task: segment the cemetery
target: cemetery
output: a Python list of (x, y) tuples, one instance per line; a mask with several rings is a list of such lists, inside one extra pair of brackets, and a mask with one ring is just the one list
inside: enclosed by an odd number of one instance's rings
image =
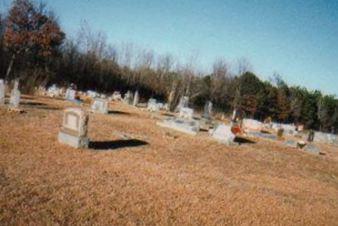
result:
[[(338, 196), (336, 180), (338, 173), (338, 150), (335, 136), (321, 133), (316, 132), (312, 142), (308, 142), (305, 133), (295, 136), (293, 132), (285, 132), (279, 138), (277, 131), (283, 127), (283, 131), (293, 131), (292, 125), (278, 125), (264, 126), (264, 123), (250, 119), (244, 119), (240, 130), (234, 125), (213, 117), (212, 102), (206, 102), (203, 112), (199, 112), (189, 107), (187, 98), (182, 99), (176, 112), (168, 116), (163, 103), (151, 98), (145, 105), (141, 101), (141, 93), (129, 91), (122, 96), (118, 91), (113, 94), (113, 98), (104, 98), (110, 95), (97, 94), (92, 91), (80, 93), (73, 89), (48, 88), (43, 96), (33, 96), (21, 95), (17, 84), (4, 95), (4, 83), (0, 81), (0, 146), (2, 157), (2, 167), (8, 167), (9, 171), (0, 171), (3, 189), (13, 189), (16, 180), (21, 180), (21, 185), (10, 195), (2, 198), (1, 208), (13, 207), (20, 213), (34, 211), (20, 206), (21, 200), (15, 196), (33, 195), (39, 204), (35, 212), (42, 214), (45, 209), (51, 210), (45, 223), (56, 221), (60, 212), (70, 218), (69, 223), (76, 223), (88, 214), (88, 207), (97, 214), (89, 216), (91, 221), (104, 223), (114, 215), (132, 211), (132, 218), (141, 219), (145, 222), (155, 221), (160, 224), (171, 220), (160, 215), (150, 215), (173, 208), (178, 205), (188, 209), (194, 208), (223, 209), (232, 214), (234, 218), (244, 222), (248, 214), (260, 214), (267, 211), (271, 212), (270, 218), (262, 218), (261, 221), (268, 224), (280, 220), (279, 216), (292, 214), (285, 222), (292, 222), (297, 218), (306, 224), (324, 211), (326, 216), (332, 217), (338, 212), (338, 206), (332, 198)], [(178, 219), (186, 214), (199, 219), (199, 211), (187, 213), (173, 209), (173, 218)], [(231, 206), (234, 199), (242, 200), (245, 211), (240, 214)], [(294, 212), (286, 198), (300, 209), (306, 209), (309, 202), (319, 208), (298, 212)], [(204, 214), (208, 222), (215, 218), (223, 219), (222, 214), (215, 216), (210, 211)], [(25, 113), (8, 112), (8, 108), (22, 108)], [(122, 217), (115, 222), (124, 225), (131, 219)], [(79, 100), (78, 96), (92, 99), (89, 103)], [(271, 203), (275, 203), (280, 208), (270, 209)], [(72, 209), (75, 202), (84, 207)], [(208, 122), (207, 129), (202, 130), (202, 124)], [(24, 219), (35, 220), (28, 214)], [(251, 142), (238, 142), (246, 138)], [(174, 198), (178, 195), (185, 200)], [(137, 205), (147, 210), (137, 209)], [(330, 199), (334, 204), (327, 204)], [(36, 189), (40, 193), (32, 193)], [(259, 205), (260, 209), (252, 208)], [(9, 204), (8, 199), (14, 200)]]
[(0, 225), (194, 225), (338, 225), (338, 63), (338, 5), (335, 0), (322, 1), (259, 1), (70, 1), (4, 0), (0, 2)]

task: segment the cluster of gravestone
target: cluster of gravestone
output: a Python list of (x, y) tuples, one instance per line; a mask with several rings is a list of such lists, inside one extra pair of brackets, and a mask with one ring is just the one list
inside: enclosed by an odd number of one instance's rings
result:
[[(212, 137), (222, 143), (229, 145), (234, 143), (236, 135), (234, 134), (232, 126), (221, 123), (213, 127), (212, 110), (212, 103), (209, 101), (206, 102), (203, 113), (201, 117), (194, 117), (194, 110), (189, 107), (189, 97), (183, 96), (180, 100), (175, 111), (177, 116), (171, 116), (157, 123), (159, 126), (168, 128), (195, 136), (201, 129), (207, 130)], [(92, 98), (93, 102), (90, 111), (103, 114), (108, 114), (109, 101), (122, 101), (127, 104), (137, 107), (139, 105), (140, 97), (139, 92), (132, 93), (131, 91), (126, 92), (123, 99), (121, 94), (116, 91), (109, 98), (104, 94), (100, 94), (94, 91), (78, 92), (71, 87), (66, 89), (57, 87), (55, 84), (47, 89), (39, 88), (39, 91), (51, 97), (64, 97), (67, 101), (79, 102), (78, 95), (82, 95)], [(81, 108), (67, 108), (64, 112), (63, 124), (59, 136), (59, 141), (77, 148), (84, 147), (88, 147), (87, 129), (88, 119), (88, 114)], [(246, 130), (246, 135), (266, 139), (277, 140), (284, 136), (284, 134), (296, 136), (300, 138), (304, 138), (304, 133), (293, 125), (287, 124), (280, 124), (271, 122), (267, 123), (263, 123), (252, 119), (243, 119), (241, 123), (243, 128)], [(311, 132), (305, 142), (304, 139), (298, 141), (290, 140), (286, 140), (283, 144), (289, 147), (299, 148), (311, 153), (319, 154), (320, 150), (312, 142), (320, 142), (338, 145), (338, 138), (336, 135), (317, 132)], [(19, 82), (15, 80), (13, 88), (10, 93), (8, 108), (12, 110), (18, 110), (19, 108), (21, 94), (19, 90)], [(147, 110), (151, 112), (158, 112), (161, 110), (169, 111), (168, 104), (164, 104), (151, 97), (147, 104)], [(0, 80), (0, 106), (5, 106), (5, 84), (3, 80)], [(276, 131), (274, 133), (264, 132), (264, 130)]]
[[(310, 153), (315, 154), (320, 154), (320, 149), (313, 143), (316, 139), (317, 135), (322, 135), (323, 133), (311, 131), (305, 133), (302, 125), (296, 126), (291, 124), (269, 123), (268, 124), (260, 122), (256, 120), (248, 119), (243, 119), (243, 126), (248, 130), (247, 133), (250, 136), (267, 139), (273, 140), (277, 140), (288, 139), (283, 142), (283, 145), (294, 148), (303, 150)], [(328, 134), (323, 135), (326, 139), (321, 140), (322, 137), (317, 140), (318, 141), (320, 140), (321, 142), (334, 144), (336, 138), (338, 142), (337, 135)], [(274, 133), (266, 132), (268, 131), (274, 131)], [(284, 136), (288, 134), (288, 137)], [(291, 137), (294, 139), (289, 139)]]
[[(8, 107), (9, 110), (14, 111), (20, 111), (19, 104), (20, 106), (21, 91), (20, 93), (19, 86), (19, 82), (17, 79), (14, 83), (14, 86), (10, 93), (10, 97)], [(4, 80), (0, 80), (0, 106), (5, 106), (5, 98), (6, 88)]]

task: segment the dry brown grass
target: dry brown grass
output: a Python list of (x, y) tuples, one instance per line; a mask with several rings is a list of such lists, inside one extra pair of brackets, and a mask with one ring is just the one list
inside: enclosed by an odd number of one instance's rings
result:
[[(227, 147), (211, 140), (205, 132), (193, 137), (157, 127), (155, 117), (146, 112), (118, 103), (111, 104), (112, 115), (90, 114), (89, 137), (100, 147), (120, 147), (113, 150), (78, 150), (59, 144), (57, 139), (63, 108), (71, 103), (45, 98), (35, 98), (27, 96), (24, 100), (25, 114), (10, 113), (0, 108), (0, 224), (41, 224), (170, 225), (338, 225), (338, 148), (321, 145), (326, 155), (315, 156), (301, 151), (283, 147), (281, 143), (260, 140), (257, 144), (247, 144), (236, 147)], [(145, 141), (148, 145), (132, 146), (121, 138)]]

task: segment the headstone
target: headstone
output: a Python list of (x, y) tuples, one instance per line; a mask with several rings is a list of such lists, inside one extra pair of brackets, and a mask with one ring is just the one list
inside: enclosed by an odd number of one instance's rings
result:
[(139, 101), (139, 92), (137, 91), (136, 90), (133, 101), (133, 106), (137, 106), (137, 105)]
[(200, 128), (199, 122), (195, 120), (189, 120), (173, 118), (169, 118), (161, 122), (159, 122), (156, 124), (162, 127), (168, 128), (181, 132), (192, 135), (196, 135)]
[(91, 107), (92, 110), (96, 112), (104, 114), (108, 114), (108, 100), (100, 98), (96, 98), (93, 103)]
[(69, 88), (66, 90), (65, 99), (66, 99), (70, 101), (74, 101), (76, 96), (76, 91), (71, 88)]
[(182, 107), (181, 109), (180, 107), (179, 116), (179, 117), (185, 119), (189, 119), (189, 120), (193, 118), (193, 116), (194, 110), (191, 108), (186, 107)]
[(89, 89), (86, 93), (88, 97), (89, 95), (89, 97), (94, 99), (95, 98), (98, 96), (98, 93), (94, 91), (90, 90)]
[(20, 97), (21, 93), (18, 88), (19, 84), (20, 83), (16, 80), (14, 84), (14, 87), (12, 91), (11, 92), (10, 98), (9, 107), (13, 109), (18, 109), (19, 107), (20, 101)]
[(263, 123), (262, 123), (259, 121), (252, 119), (243, 119), (243, 127), (250, 130), (256, 130), (260, 131), (263, 127)]
[(338, 139), (337, 135), (332, 134), (328, 133), (319, 132), (315, 132), (314, 141), (315, 142), (323, 143), (327, 144), (338, 145)]
[(277, 136), (273, 134), (265, 133), (263, 133), (259, 131), (249, 131), (248, 130), (247, 135), (254, 137), (266, 139), (273, 140), (277, 140)]
[(48, 88), (47, 93), (49, 97), (57, 97), (61, 95), (61, 89), (59, 88), (54, 84), (52, 86)]
[(183, 108), (188, 107), (189, 101), (189, 97), (185, 96), (181, 97), (178, 105), (176, 109), (176, 112), (179, 112), (181, 108)]
[(116, 91), (115, 91), (112, 96), (112, 100), (115, 101), (121, 101), (122, 100), (121, 93)]
[(309, 145), (306, 145), (304, 149), (305, 151), (310, 153), (313, 154), (319, 155), (320, 153), (320, 149), (316, 146), (312, 144), (307, 144)]
[(0, 106), (5, 104), (5, 87), (4, 80), (0, 79)]
[(288, 140), (284, 142), (284, 145), (288, 147), (295, 148), (299, 147), (298, 146), (296, 141), (292, 140)]
[(124, 103), (128, 104), (132, 104), (133, 98), (133, 96), (131, 92), (130, 91), (126, 91), (128, 92), (124, 95)]
[(210, 119), (212, 114), (212, 109), (213, 105), (211, 101), (207, 101), (204, 107), (204, 109), (203, 118), (208, 119)]
[(232, 133), (231, 128), (232, 127), (223, 124), (219, 124), (213, 132), (212, 130), (212, 137), (222, 143), (229, 145), (234, 143), (235, 135)]
[(80, 108), (76, 108), (70, 107), (72, 108), (67, 108), (64, 110), (64, 114), (63, 119), (61, 130), (59, 133), (58, 138), (59, 142), (65, 144), (69, 145), (75, 148), (87, 148), (89, 144), (89, 139), (87, 138), (88, 118), (89, 120), (88, 115), (85, 111)]
[(148, 100), (147, 109), (148, 111), (153, 112), (158, 112), (160, 110), (160, 106), (158, 104), (156, 99), (151, 98)]

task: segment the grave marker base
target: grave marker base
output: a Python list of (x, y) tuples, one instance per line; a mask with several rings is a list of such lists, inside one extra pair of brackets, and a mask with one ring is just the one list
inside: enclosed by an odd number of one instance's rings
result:
[(89, 144), (89, 139), (86, 137), (81, 137), (73, 136), (69, 134), (65, 133), (61, 131), (60, 133), (59, 131), (58, 140), (59, 142), (73, 147), (76, 148), (88, 148)]

